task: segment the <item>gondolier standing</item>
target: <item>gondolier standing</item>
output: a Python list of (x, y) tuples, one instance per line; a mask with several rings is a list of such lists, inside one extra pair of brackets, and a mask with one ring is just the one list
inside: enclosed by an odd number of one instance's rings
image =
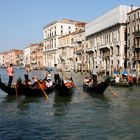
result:
[(29, 66), (26, 66), (25, 68), (25, 72), (24, 76), (25, 80), (25, 85), (28, 86), (29, 76), (28, 74), (30, 70)]
[(54, 63), (54, 69), (53, 70), (54, 74), (54, 78), (55, 84), (58, 84), (59, 82), (60, 77), (59, 74), (59, 70), (56, 63), (55, 65)]
[(92, 73), (93, 83), (96, 84), (97, 84), (97, 77), (98, 71), (98, 67), (97, 65), (94, 69), (93, 67)]
[(7, 73), (9, 77), (8, 86), (11, 87), (12, 79), (13, 81), (14, 71), (13, 64), (10, 64), (8, 68), (7, 69)]

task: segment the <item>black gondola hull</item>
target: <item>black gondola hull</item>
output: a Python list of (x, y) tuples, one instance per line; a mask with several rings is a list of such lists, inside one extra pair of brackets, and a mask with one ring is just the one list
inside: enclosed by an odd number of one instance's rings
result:
[(19, 95), (34, 96), (39, 96), (44, 95), (44, 93), (45, 92), (47, 94), (51, 93), (52, 90), (53, 92), (54, 86), (53, 86), (49, 88), (45, 89), (43, 93), (43, 90), (41, 89), (34, 88), (30, 87), (28, 87), (22, 84), (22, 85), (15, 87), (17, 86), (13, 87), (14, 86), (10, 87), (9, 87), (5, 84), (0, 81), (0, 89), (9, 95)]
[(62, 83), (55, 86), (55, 90), (56, 94), (60, 95), (61, 96), (71, 96), (74, 92), (74, 86), (68, 88), (68, 86), (67, 88), (63, 82)]
[(86, 86), (88, 85), (83, 84), (83, 90), (86, 92), (98, 94), (103, 94), (106, 89), (107, 88), (109, 84), (106, 82), (102, 82), (96, 85)]

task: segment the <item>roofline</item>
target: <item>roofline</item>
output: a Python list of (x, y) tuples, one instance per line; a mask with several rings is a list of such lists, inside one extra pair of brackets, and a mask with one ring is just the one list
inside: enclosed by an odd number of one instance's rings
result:
[(103, 29), (91, 34), (86, 36), (86, 39), (90, 37), (96, 35), (94, 34), (98, 34), (104, 31), (117, 26), (123, 25), (127, 25), (127, 23), (117, 23), (113, 25)]
[(140, 10), (140, 7), (136, 9), (131, 11), (132, 12), (127, 13), (127, 15), (128, 15), (137, 11)]

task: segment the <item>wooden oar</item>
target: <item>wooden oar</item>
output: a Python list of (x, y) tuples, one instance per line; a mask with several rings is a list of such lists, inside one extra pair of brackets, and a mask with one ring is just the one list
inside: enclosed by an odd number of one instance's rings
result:
[(38, 83), (45, 96), (46, 98), (47, 101), (48, 99), (48, 97), (46, 93), (42, 87), (38, 80), (37, 81)]
[[(118, 94), (116, 92), (115, 93), (111, 87), (111, 85), (109, 85), (109, 88), (111, 92), (114, 96), (118, 96)], [(104, 80), (103, 77), (102, 78), (101, 76), (102, 80)]]
[(16, 98), (18, 96), (17, 87), (17, 83), (15, 86)]
[(71, 78), (74, 84), (74, 85), (77, 89), (79, 93), (83, 93), (83, 92), (75, 83), (72, 76), (72, 72), (71, 74)]
[(111, 91), (114, 96), (118, 96), (118, 94), (112, 90), (111, 86), (109, 86), (110, 91)]
[(74, 82), (74, 85), (77, 89), (79, 92), (79, 93), (83, 93), (83, 92)]

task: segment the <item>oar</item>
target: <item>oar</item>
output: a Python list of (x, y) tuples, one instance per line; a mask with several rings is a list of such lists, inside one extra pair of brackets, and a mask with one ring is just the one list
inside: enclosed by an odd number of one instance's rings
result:
[(74, 82), (74, 85), (77, 89), (79, 93), (83, 93), (83, 92)]
[(110, 91), (111, 91), (114, 96), (118, 96), (118, 94), (112, 90), (111, 86), (109, 86)]
[(83, 92), (75, 83), (72, 76), (72, 72), (71, 74), (71, 78), (74, 84), (74, 85), (78, 91), (79, 93), (83, 93)]
[(46, 98), (47, 101), (48, 99), (48, 97), (46, 93), (42, 87), (38, 80), (37, 81), (38, 83), (45, 96)]
[(17, 83), (15, 86), (16, 98), (18, 96), (17, 87)]
[[(109, 88), (111, 92), (114, 96), (118, 96), (118, 94), (116, 92), (115, 93), (111, 87), (111, 85), (109, 85)], [(101, 78), (104, 80), (102, 76)]]

